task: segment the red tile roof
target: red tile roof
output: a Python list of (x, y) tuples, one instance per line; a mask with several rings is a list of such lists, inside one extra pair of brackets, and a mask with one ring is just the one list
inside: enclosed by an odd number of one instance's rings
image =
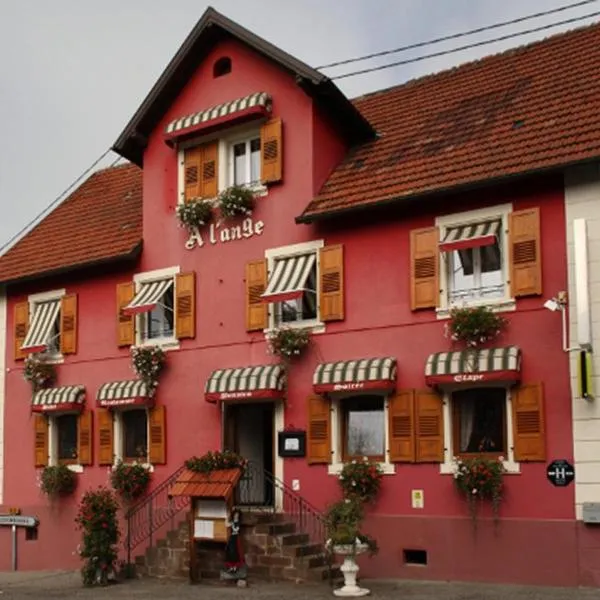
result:
[(128, 164), (95, 172), (82, 185), (0, 258), (0, 282), (7, 282), (97, 263), (123, 258), (135, 252), (142, 239), (142, 170), (135, 166)]
[(503, 177), (554, 168), (600, 156), (600, 24), (594, 24), (417, 80), (356, 99), (354, 103), (379, 133), (378, 139), (352, 152), (337, 168), (298, 220), (304, 221), (316, 216), (425, 194)]
[(221, 498), (228, 499), (231, 495), (240, 478), (242, 473), (240, 469), (227, 469), (215, 471), (208, 473), (200, 473), (185, 469), (179, 476), (168, 492), (168, 496), (182, 496), (212, 498)]

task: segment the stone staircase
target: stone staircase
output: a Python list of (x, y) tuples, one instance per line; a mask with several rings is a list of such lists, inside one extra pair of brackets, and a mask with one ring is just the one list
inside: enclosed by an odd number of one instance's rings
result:
[[(306, 581), (322, 581), (339, 577), (339, 569), (335, 567), (330, 569), (327, 556), (321, 543), (312, 543), (308, 534), (298, 530), (296, 523), (284, 514), (243, 512), (241, 533), (248, 570), (248, 578), (274, 581), (283, 580), (299, 582)], [(170, 531), (143, 555), (136, 558), (136, 570), (141, 576), (180, 578), (189, 576), (189, 531), (187, 522), (182, 521), (174, 530)], [(218, 582), (224, 561), (224, 544), (204, 542), (198, 545), (197, 556), (197, 580), (205, 582)]]

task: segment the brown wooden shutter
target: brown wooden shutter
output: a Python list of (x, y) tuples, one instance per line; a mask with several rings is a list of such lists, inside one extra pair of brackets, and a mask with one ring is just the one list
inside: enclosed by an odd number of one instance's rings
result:
[(131, 282), (117, 284), (117, 336), (118, 346), (132, 346), (135, 342), (135, 320), (133, 315), (124, 314), (122, 309), (133, 299), (135, 292), (134, 283)]
[(113, 416), (110, 410), (104, 409), (96, 409), (97, 416), (99, 437), (98, 465), (112, 465), (114, 457), (114, 444), (113, 421)]
[(47, 418), (43, 415), (39, 414), (34, 414), (34, 440), (35, 462), (35, 467), (44, 467), (48, 465), (49, 451), (49, 435)]
[(319, 274), (320, 280), (319, 302), (320, 317), (322, 321), (344, 320), (344, 280), (343, 257), (343, 245), (321, 247), (320, 256)]
[(62, 354), (71, 354), (76, 353), (77, 349), (77, 294), (65, 295), (61, 300), (60, 319), (60, 346)]
[(389, 460), (392, 462), (414, 462), (415, 458), (415, 431), (414, 408), (414, 390), (403, 390), (389, 397), (388, 412), (389, 442)]
[(534, 208), (515, 212), (509, 214), (509, 244), (510, 278), (511, 292), (513, 297), (518, 297), (542, 294), (542, 273), (541, 250), (540, 219), (539, 208)]
[(218, 143), (215, 142), (202, 147), (201, 170), (202, 185), (201, 190), (201, 196), (205, 198), (213, 198), (217, 196), (218, 192)]
[(264, 330), (268, 324), (268, 304), (262, 301), (261, 295), (265, 292), (267, 285), (267, 260), (263, 260), (251, 261), (246, 264), (246, 327), (247, 331)]
[(78, 463), (81, 465), (91, 465), (93, 461), (93, 440), (92, 417), (92, 412), (88, 410), (81, 413), (78, 423)]
[(202, 179), (201, 174), (202, 152), (202, 148), (198, 146), (185, 150), (184, 156), (184, 178), (185, 184), (184, 201), (188, 201), (194, 198), (202, 196)]
[(265, 123), (261, 128), (261, 179), (263, 183), (272, 183), (280, 181), (282, 177), (283, 155), (282, 124), (281, 119), (273, 119)]
[(439, 232), (437, 227), (413, 230), (410, 234), (410, 269), (411, 277), (410, 281), (411, 303), (411, 309), (414, 310), (437, 307), (439, 303)]
[(195, 338), (195, 326), (196, 322), (195, 311), (196, 294), (195, 279), (195, 272), (190, 272), (176, 275), (175, 280), (175, 334), (178, 339), (191, 338)]
[(28, 354), (26, 351), (22, 351), (21, 349), (26, 337), (29, 325), (29, 303), (26, 301), (15, 304), (14, 311), (14, 360), (22, 360), (26, 358)]
[(443, 402), (441, 397), (436, 393), (429, 390), (415, 390), (416, 435), (416, 462), (444, 462), (444, 434), (443, 411)]
[(308, 398), (307, 404), (308, 408), (307, 458), (308, 464), (327, 464), (331, 463), (331, 409), (330, 402), (321, 396), (317, 395), (313, 395)]
[(512, 396), (512, 410), (514, 445), (515, 461), (545, 461), (545, 423), (543, 405), (543, 387), (541, 383), (536, 383), (513, 388)]
[(150, 464), (166, 464), (166, 438), (165, 407), (161, 405), (155, 407), (149, 411), (149, 460)]

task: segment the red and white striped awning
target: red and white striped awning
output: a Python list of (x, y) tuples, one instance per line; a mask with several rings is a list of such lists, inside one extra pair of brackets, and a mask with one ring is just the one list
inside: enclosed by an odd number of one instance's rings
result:
[(52, 332), (60, 311), (61, 301), (58, 299), (53, 301), (42, 302), (35, 305), (33, 316), (30, 328), (20, 349), (31, 353), (44, 351), (51, 340)]
[(97, 393), (97, 405), (104, 408), (112, 408), (120, 406), (147, 406), (153, 402), (153, 391), (142, 380), (126, 380), (105, 383), (99, 389)]
[(163, 280), (142, 283), (138, 291), (135, 296), (127, 306), (123, 308), (123, 313), (128, 314), (135, 314), (148, 312), (154, 309), (167, 291), (173, 284), (173, 280), (171, 278)]
[(32, 398), (32, 403), (31, 410), (34, 412), (49, 412), (82, 410), (85, 402), (85, 388), (81, 385), (75, 385), (73, 386), (66, 386), (43, 389), (35, 392)]
[(209, 402), (254, 399), (283, 399), (285, 387), (285, 372), (282, 366), (278, 364), (219, 369), (213, 372), (206, 382), (205, 389), (205, 399)]
[(439, 247), (441, 251), (445, 251), (462, 250), (479, 247), (488, 246), (496, 243), (501, 227), (501, 222), (497, 220), (450, 228), (446, 232), (444, 238), (440, 243)]

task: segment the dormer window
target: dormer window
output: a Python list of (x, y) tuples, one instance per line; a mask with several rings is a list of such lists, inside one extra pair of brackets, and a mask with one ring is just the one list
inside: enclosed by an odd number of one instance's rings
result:
[(216, 78), (223, 76), (230, 73), (232, 69), (232, 63), (231, 58), (227, 57), (221, 57), (214, 63), (213, 70), (213, 77)]

